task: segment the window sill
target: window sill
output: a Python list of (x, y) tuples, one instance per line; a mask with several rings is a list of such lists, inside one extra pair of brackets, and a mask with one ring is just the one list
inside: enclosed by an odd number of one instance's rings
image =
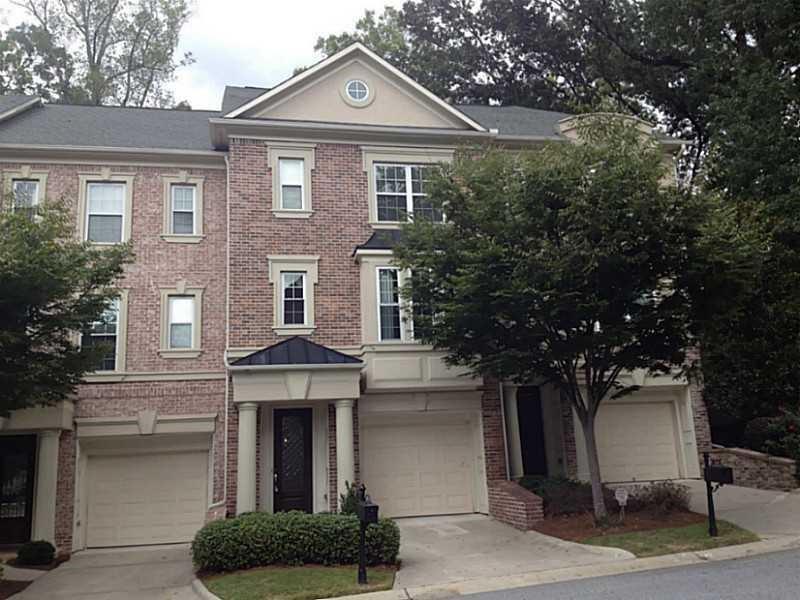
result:
[(406, 222), (384, 222), (370, 221), (369, 224), (373, 229), (400, 229)]
[(302, 218), (306, 219), (311, 217), (314, 211), (310, 210), (294, 210), (276, 209), (272, 209), (273, 217), (280, 218), (291, 218), (298, 219)]
[(124, 381), (124, 373), (117, 371), (94, 371), (84, 375), (83, 381), (86, 383), (114, 383)]
[(199, 349), (160, 349), (158, 353), (161, 358), (170, 359), (185, 359), (196, 358), (200, 356), (203, 351)]
[(162, 234), (161, 237), (165, 242), (172, 243), (188, 243), (195, 244), (201, 242), (205, 236), (201, 234)]
[(315, 327), (302, 325), (304, 326), (277, 326), (273, 327), (274, 334), (281, 336), (310, 335), (315, 331)]

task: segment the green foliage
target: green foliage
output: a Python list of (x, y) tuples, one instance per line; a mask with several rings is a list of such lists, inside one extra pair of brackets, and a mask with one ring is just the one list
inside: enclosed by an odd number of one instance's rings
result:
[(35, 405), (57, 403), (73, 392), (85, 373), (93, 368), (104, 348), (78, 348), (75, 335), (98, 319), (118, 292), (115, 286), (132, 254), (128, 244), (102, 248), (75, 240), (73, 220), (69, 211), (60, 204), (48, 203), (32, 220), (25, 212), (0, 210), (0, 390), (0, 416), (7, 416), (10, 411)]
[(340, 513), (353, 515), (357, 514), (358, 498), (357, 494), (358, 490), (358, 486), (345, 482), (346, 492), (340, 495)]
[(645, 510), (657, 516), (665, 516), (677, 512), (689, 512), (690, 494), (688, 486), (667, 481), (655, 483), (636, 489), (631, 499), (638, 510)]
[(47, 565), (53, 562), (55, 555), (55, 547), (49, 542), (41, 540), (39, 541), (31, 541), (20, 546), (17, 552), (16, 563), (21, 566), (32, 565)]
[[(535, 476), (525, 476), (519, 480), (519, 484), (542, 498), (545, 515), (549, 517), (589, 513), (593, 511), (593, 502), (592, 489), (589, 483), (561, 477), (548, 478)], [(614, 491), (603, 485), (603, 493), (605, 502), (608, 507), (615, 507)]]
[[(277, 564), (293, 565), (306, 564), (355, 564), (358, 560), (359, 521), (355, 516), (338, 514), (310, 514), (295, 511), (284, 513), (250, 513), (231, 519), (214, 521), (207, 524), (197, 533), (192, 544), (193, 562), (201, 569), (211, 571), (225, 571)], [(367, 561), (369, 565), (396, 564), (400, 541), (399, 527), (390, 519), (381, 519), (379, 523), (368, 526), (366, 534)]]
[(794, 459), (798, 465), (798, 478), (800, 478), (800, 412), (783, 408), (777, 417), (761, 417), (750, 421), (745, 429), (744, 438), (749, 448), (774, 455)]
[(190, 15), (187, 0), (64, 0), (55, 3), (48, 0), (24, 0), (18, 3), (33, 22), (15, 30), (15, 38), (25, 50), (25, 58), (0, 64), (0, 77), (19, 78), (15, 69), (32, 65), (40, 69), (36, 73), (39, 90), (51, 99), (68, 102), (130, 106), (169, 106), (174, 101), (169, 87), (177, 68), (194, 62), (190, 53), (180, 57), (175, 56), (181, 30)]

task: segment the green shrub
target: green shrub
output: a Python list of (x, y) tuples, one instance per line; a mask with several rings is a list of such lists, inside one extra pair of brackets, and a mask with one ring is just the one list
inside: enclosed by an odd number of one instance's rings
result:
[[(594, 511), (591, 487), (589, 483), (561, 477), (548, 478), (531, 476), (525, 476), (519, 480), (519, 484), (541, 497), (543, 501), (545, 516), (555, 516), (588, 513)], [(603, 493), (607, 509), (612, 512), (617, 505), (613, 491), (607, 487), (603, 485)]]
[(743, 440), (747, 448), (761, 452), (766, 452), (766, 445), (770, 440), (771, 436), (774, 435), (773, 430), (774, 417), (757, 417), (746, 424), (743, 434)]
[(55, 555), (55, 547), (49, 542), (41, 540), (42, 541), (31, 541), (24, 544), (17, 551), (16, 563), (20, 565), (47, 565), (53, 562)]
[(340, 514), (347, 514), (356, 515), (357, 513), (358, 499), (357, 493), (359, 488), (354, 484), (350, 484), (349, 482), (345, 482), (346, 492), (340, 495)]
[[(235, 518), (210, 522), (197, 533), (192, 544), (193, 561), (200, 569), (210, 571), (226, 571), (276, 564), (297, 565), (309, 563), (326, 565), (355, 564), (358, 560), (359, 522), (356, 516), (340, 514), (310, 514), (295, 511), (284, 513), (248, 513)], [(400, 541), (399, 527), (390, 519), (381, 519), (379, 523), (368, 526), (366, 533), (367, 562), (371, 565), (396, 563)]]
[[(688, 486), (666, 481), (651, 484), (637, 489), (635, 493), (630, 496), (629, 503), (634, 500), (636, 506), (635, 510), (647, 511), (656, 516), (665, 516), (672, 513), (689, 511), (690, 494)], [(629, 512), (635, 511), (628, 508)]]

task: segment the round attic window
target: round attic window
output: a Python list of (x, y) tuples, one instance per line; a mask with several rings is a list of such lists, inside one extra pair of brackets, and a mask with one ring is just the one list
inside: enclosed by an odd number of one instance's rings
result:
[(369, 88), (365, 82), (361, 80), (351, 80), (346, 83), (345, 89), (347, 97), (352, 101), (358, 103), (365, 103), (369, 97)]

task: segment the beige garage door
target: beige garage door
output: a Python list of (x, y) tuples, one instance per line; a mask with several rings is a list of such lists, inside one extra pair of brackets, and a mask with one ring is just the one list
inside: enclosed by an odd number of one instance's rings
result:
[(115, 456), (90, 456), (88, 460), (88, 482), (87, 547), (99, 547), (188, 542), (203, 524), (207, 505), (208, 452), (182, 452), (178, 453), (161, 453)]
[(360, 457), (363, 479), (371, 496), (380, 506), (382, 515), (393, 517), (464, 513), (473, 512), (473, 471), (475, 455), (473, 448), (473, 429), (466, 415), (425, 414), (378, 420), (363, 418), (361, 428)]
[(604, 481), (612, 482), (673, 479), (679, 476), (674, 413), (674, 405), (670, 402), (647, 402), (640, 403), (600, 405), (596, 426), (601, 473)]

